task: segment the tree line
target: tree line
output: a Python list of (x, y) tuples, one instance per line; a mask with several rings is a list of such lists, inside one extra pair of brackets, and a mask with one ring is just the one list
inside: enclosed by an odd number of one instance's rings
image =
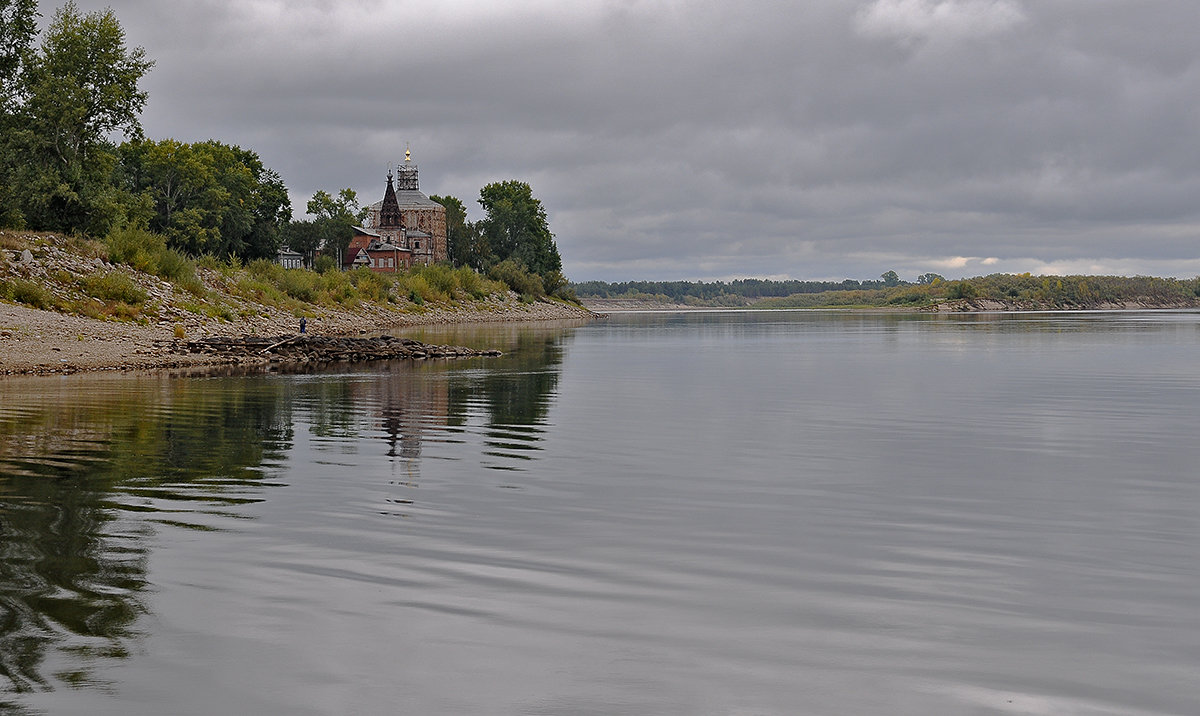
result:
[(912, 285), (897, 278), (893, 280), (885, 273), (879, 280), (808, 281), (800, 280), (788, 280), (780, 281), (752, 278), (710, 282), (668, 281), (637, 281), (610, 283), (601, 281), (588, 281), (569, 284), (577, 295), (583, 298), (630, 298), (665, 297), (679, 303), (692, 301), (719, 302), (724, 298), (754, 300), (803, 294), (814, 294), (835, 291), (881, 289), (889, 286)]
[[(212, 139), (194, 142), (145, 138), (139, 119), (148, 97), (138, 84), (154, 65), (141, 47), (130, 47), (112, 9), (84, 13), (70, 0), (55, 12), (37, 45), (37, 0), (0, 0), (0, 227), (82, 234), (102, 238), (115, 231), (138, 228), (164, 237), (170, 248), (190, 255), (249, 260), (274, 257), (284, 244), (314, 259), (315, 268), (330, 269), (367, 213), (352, 190), (318, 191), (305, 206), (310, 219), (295, 220), (283, 178), (251, 150)], [(447, 207), (450, 257), (457, 265), (507, 274), (516, 282), (537, 283), (538, 292), (555, 293), (565, 287), (560, 258), (540, 202), (526, 183), (512, 180), (485, 185), (478, 200), (487, 215), (479, 222), (467, 222), (461, 201), (453, 197), (433, 197)]]

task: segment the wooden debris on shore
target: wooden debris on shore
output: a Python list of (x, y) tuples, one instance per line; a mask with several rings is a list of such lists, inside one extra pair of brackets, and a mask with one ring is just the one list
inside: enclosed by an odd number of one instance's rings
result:
[(399, 338), (385, 335), (370, 337), (349, 337), (296, 334), (289, 336), (264, 337), (260, 336), (244, 336), (239, 338), (213, 337), (190, 341), (177, 340), (170, 344), (171, 352), (183, 354), (203, 354), (227, 358), (231, 361), (266, 360), (273, 362), (357, 362), (396, 359), (410, 359), (414, 360), (490, 356), (500, 356), (499, 350), (479, 350), (457, 346), (437, 346), (406, 338)]

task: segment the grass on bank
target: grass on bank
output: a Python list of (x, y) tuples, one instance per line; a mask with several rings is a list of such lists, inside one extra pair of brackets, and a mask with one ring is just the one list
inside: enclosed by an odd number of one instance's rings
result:
[[(352, 310), (368, 303), (393, 305), (404, 310), (424, 311), (428, 305), (456, 305), (516, 291), (526, 303), (546, 297), (546, 281), (512, 260), (497, 265), (485, 276), (469, 268), (455, 268), (442, 264), (423, 266), (393, 274), (376, 273), (362, 267), (346, 272), (337, 270), (332, 261), (322, 256), (316, 266), (322, 270), (288, 269), (270, 260), (256, 260), (244, 264), (238, 258), (221, 259), (211, 256), (191, 258), (167, 246), (165, 237), (143, 229), (126, 228), (112, 231), (102, 242), (51, 235), (22, 236), (0, 231), (0, 247), (14, 252), (51, 244), (86, 257), (99, 257), (155, 276), (171, 284), (177, 294), (187, 294), (177, 302), (184, 310), (211, 318), (228, 320), (258, 312), (250, 307), (234, 308), (239, 299), (301, 315), (310, 314), (315, 307)], [(0, 298), (35, 307), (102, 318), (131, 319), (154, 314), (147, 292), (125, 273), (110, 271), (76, 277), (58, 270), (51, 279), (63, 288), (52, 292), (42, 283), (17, 276), (0, 277)], [(560, 293), (566, 282), (559, 276), (550, 281)], [(214, 290), (207, 288), (200, 271), (206, 269)], [(74, 292), (76, 299), (63, 299), (63, 292)], [(8, 257), (0, 254), (0, 269)]]

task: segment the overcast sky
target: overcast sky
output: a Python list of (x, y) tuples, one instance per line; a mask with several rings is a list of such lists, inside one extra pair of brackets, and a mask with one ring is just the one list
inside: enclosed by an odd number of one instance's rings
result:
[[(299, 219), (313, 190), (353, 187), (366, 204), (382, 198), (386, 171), (411, 146), (424, 193), (457, 195), (479, 219), (478, 191), (488, 181), (527, 180), (548, 211), (567, 275), (573, 280), (702, 279), (757, 277), (814, 279), (873, 278), (890, 269), (910, 280), (929, 270), (952, 278), (999, 272), (1145, 274), (1186, 277), (1200, 275), (1200, 7), (1198, 0), (707, 0), (547, 0), (500, 2), (469, 0), (76, 0), (83, 11), (113, 7), (131, 45), (141, 45), (157, 64), (142, 84), (150, 96), (142, 122), (148, 137), (194, 141), (212, 138), (253, 150), (285, 179)], [(42, 0), (43, 24), (60, 3)]]

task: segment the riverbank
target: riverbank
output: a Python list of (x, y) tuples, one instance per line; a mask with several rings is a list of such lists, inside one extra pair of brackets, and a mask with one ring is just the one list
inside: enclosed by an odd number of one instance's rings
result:
[[(226, 364), (228, 358), (207, 353), (177, 353), (172, 346), (179, 341), (171, 320), (150, 324), (97, 320), (0, 302), (0, 375), (72, 373), (82, 371), (157, 369)], [(316, 335), (357, 335), (396, 331), (411, 326), (464, 323), (540, 321), (591, 318), (596, 315), (583, 308), (555, 302), (522, 303), (515, 294), (466, 305), (431, 307), (418, 315), (378, 306), (364, 306), (360, 311), (328, 311), (307, 321), (307, 332)], [(184, 342), (208, 338), (234, 338), (250, 335), (272, 335), (298, 330), (298, 321), (290, 316), (256, 314), (230, 321), (197, 318), (188, 321)]]
[[(190, 263), (172, 274), (159, 268), (159, 275), (109, 260), (106, 247), (96, 242), (55, 235), (0, 231), (0, 300), (0, 322), (0, 375), (71, 373), (81, 371), (155, 369), (223, 364), (230, 361), (214, 355), (179, 351), (179, 345), (208, 339), (297, 333), (303, 317), (309, 334), (346, 336), (395, 332), (409, 326), (457, 323), (516, 322), (593, 318), (595, 314), (584, 307), (553, 299), (524, 297), (470, 273), (431, 268), (405, 285), (385, 274), (360, 273), (329, 277), (298, 270), (288, 271), (264, 262), (243, 267), (207, 262)], [(458, 282), (465, 279), (475, 284), (470, 291)]]

